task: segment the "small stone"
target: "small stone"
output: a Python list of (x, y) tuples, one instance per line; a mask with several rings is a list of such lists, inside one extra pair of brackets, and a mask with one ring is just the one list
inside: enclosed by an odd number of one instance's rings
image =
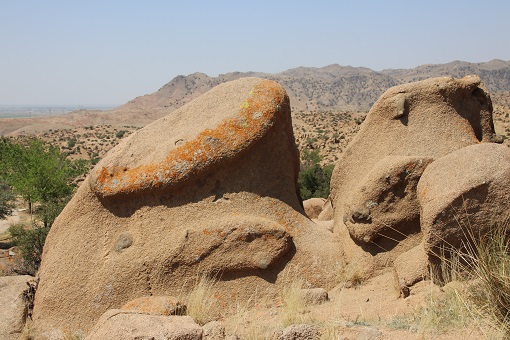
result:
[(115, 244), (115, 250), (118, 252), (120, 252), (127, 248), (128, 248), (132, 245), (133, 241), (132, 237), (131, 235), (127, 233), (122, 233), (118, 238)]

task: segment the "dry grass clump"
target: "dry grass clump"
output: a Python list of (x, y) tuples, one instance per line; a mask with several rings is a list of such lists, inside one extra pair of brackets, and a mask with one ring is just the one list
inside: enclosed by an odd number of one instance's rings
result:
[(342, 284), (345, 288), (357, 288), (363, 284), (366, 279), (364, 275), (363, 264), (354, 261), (349, 263), (343, 263), (339, 265), (336, 279), (338, 283)]
[(449, 249), (438, 256), (441, 260), (441, 264), (431, 276), (439, 279), (441, 283), (451, 282), (445, 286), (446, 298), (438, 300), (432, 296), (418, 318), (420, 330), (425, 331), (435, 328), (440, 331), (475, 323), (482, 333), (490, 332), (493, 337), (505, 339), (510, 337), (510, 222), (508, 218), (504, 223), (494, 225), (487, 233), (475, 235), (470, 227), (464, 228), (467, 239), (472, 241), (464, 243), (461, 249)]
[(214, 296), (215, 280), (203, 274), (195, 283), (193, 288), (187, 295), (184, 300), (187, 308), (187, 315), (191, 316), (196, 323), (203, 325), (214, 320), (214, 310), (216, 299)]
[(288, 285), (284, 289), (282, 293), (283, 307), (281, 318), (281, 322), (284, 327), (294, 324), (306, 323), (305, 322), (306, 305), (304, 297), (301, 291), (304, 286), (303, 280), (299, 279), (295, 279)]

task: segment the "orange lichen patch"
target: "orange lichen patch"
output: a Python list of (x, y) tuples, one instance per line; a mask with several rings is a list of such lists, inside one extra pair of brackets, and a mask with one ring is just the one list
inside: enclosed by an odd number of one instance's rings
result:
[(263, 136), (274, 123), (276, 115), (285, 101), (286, 94), (284, 89), (278, 84), (272, 81), (265, 80), (254, 86), (245, 102), (243, 102), (237, 115), (231, 118), (223, 120), (215, 129), (206, 129), (190, 141), (170, 151), (162, 162), (145, 164), (129, 169), (123, 166), (109, 167), (103, 167), (96, 171), (96, 181), (92, 185), (92, 189), (101, 196), (112, 196), (123, 193), (131, 193), (153, 188), (168, 187), (204, 170), (223, 159), (233, 158), (238, 152)]

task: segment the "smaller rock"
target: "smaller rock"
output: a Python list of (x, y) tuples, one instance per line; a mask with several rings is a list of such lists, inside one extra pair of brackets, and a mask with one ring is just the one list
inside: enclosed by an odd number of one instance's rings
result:
[(303, 206), (306, 214), (310, 219), (314, 219), (318, 218), (321, 213), (326, 202), (326, 199), (322, 198), (311, 198), (304, 201), (303, 202)]
[(203, 339), (207, 339), (216, 340), (225, 339), (225, 329), (224, 325), (220, 322), (216, 321), (212, 321), (202, 326), (203, 332)]
[(397, 257), (394, 262), (395, 276), (396, 284), (399, 288), (401, 296), (405, 297), (409, 296), (410, 292), (409, 287), (420, 281), (429, 278), (429, 262), (428, 257), (424, 249), (423, 242), (417, 246), (402, 254)]
[(326, 221), (333, 220), (334, 216), (334, 210), (330, 199), (328, 198), (324, 204), (323, 209), (319, 216), (318, 215), (318, 220), (322, 221)]
[(298, 325), (293, 325), (289, 326), (282, 331), (278, 332), (275, 337), (276, 339), (281, 340), (313, 340), (320, 339), (321, 334), (319, 330), (315, 326), (306, 324), (302, 324)]
[(379, 330), (372, 328), (364, 328), (358, 335), (356, 339), (357, 340), (378, 340), (383, 339), (383, 333)]
[(25, 314), (25, 303), (23, 299), (23, 293), (27, 286), (27, 282), (33, 278), (30, 276), (5, 276), (0, 278), (0, 304), (1, 308), (0, 313), (0, 339), (11, 340), (18, 339), (19, 338), (25, 322), (24, 316)]
[(152, 315), (184, 315), (186, 312), (186, 306), (177, 299), (171, 296), (149, 296), (145, 297), (141, 297), (130, 301), (120, 308), (123, 310), (138, 313)]
[(304, 301), (306, 305), (312, 305), (321, 304), (328, 301), (328, 294), (326, 290), (322, 288), (311, 288), (309, 289), (302, 289), (300, 292)]
[(170, 316), (139, 314), (124, 310), (116, 309), (112, 309), (107, 311), (103, 314), (86, 339), (87, 340), (113, 340), (136, 339), (155, 339), (176, 340), (181, 339), (194, 340), (198, 340), (202, 339), (203, 331), (201, 327), (195, 323), (191, 317), (187, 316)]

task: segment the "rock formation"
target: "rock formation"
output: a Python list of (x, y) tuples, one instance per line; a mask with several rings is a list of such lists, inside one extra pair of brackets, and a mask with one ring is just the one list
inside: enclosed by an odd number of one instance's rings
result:
[[(193, 288), (191, 283), (204, 276), (216, 278), (217, 298), (223, 307), (239, 299), (248, 299), (255, 290), (271, 296), (295, 278), (305, 281), (303, 297), (309, 304), (327, 302), (327, 289), (338, 282), (338, 270), (348, 273), (352, 266), (355, 279), (360, 282), (376, 270), (392, 266), (403, 297), (409, 295), (411, 285), (426, 277), (437, 250), (446, 244), (459, 248), (466, 239), (465, 223), (476, 224), (475, 233), (483, 233), (496, 221), (491, 217), (507, 213), (510, 188), (510, 150), (490, 142), (500, 141), (494, 132), (491, 100), (479, 78), (471, 76), (460, 79), (436, 78), (390, 88), (373, 106), (359, 132), (336, 164), (331, 183), (332, 192), (327, 202), (306, 202), (306, 207), (321, 205), (320, 223), (315, 223), (305, 216), (297, 188), (299, 157), (292, 130), (288, 97), (281, 86), (269, 80), (246, 78), (223, 84), (125, 139), (99, 163), (55, 222), (46, 241), (35, 303), (32, 328), (41, 339), (68, 334), (88, 334), (90, 338), (108, 338), (118, 330), (131, 332), (150, 324), (149, 331), (136, 335), (167, 334), (182, 322), (192, 338), (199, 338), (205, 333), (224, 333), (221, 327), (200, 328), (190, 320), (170, 314), (181, 314), (184, 308), (174, 296), (181, 296)], [(278, 335), (282, 338), (316, 338), (320, 333), (310, 326), (291, 326)], [(468, 213), (458, 224), (458, 210)]]
[[(499, 147), (491, 142), (501, 142), (501, 138), (495, 134), (492, 118), (492, 106), (490, 96), (478, 77), (471, 76), (460, 79), (446, 78), (435, 78), (394, 87), (386, 91), (370, 110), (358, 133), (336, 164), (331, 183), (331, 204), (330, 213), (321, 215), (333, 215), (335, 231), (345, 242), (344, 252), (349, 260), (363, 263), (365, 274), (394, 262), (398, 282), (401, 287), (408, 286), (428, 276), (429, 255), (439, 242), (438, 238), (446, 238), (445, 225), (438, 222), (438, 216), (447, 210), (445, 204), (459, 205), (453, 200), (459, 200), (461, 195), (467, 193), (464, 182), (481, 182), (483, 176), (476, 175), (483, 170), (473, 169), (454, 157), (456, 153), (467, 156), (470, 152), (475, 156), (477, 150), (484, 153), (478, 162), (488, 162), (501, 171), (493, 158), (503, 159), (507, 156), (494, 155), (492, 149)], [(495, 175), (495, 171), (487, 175), (501, 185), (508, 180), (503, 174)], [(474, 205), (486, 219), (488, 210), (480, 207), (480, 199)], [(455, 227), (453, 243), (456, 247), (462, 238)], [(429, 166), (431, 172), (422, 181), (422, 175), (427, 172)], [(420, 185), (423, 189), (418, 200), (417, 189)], [(500, 192), (493, 197), (504, 198)], [(453, 166), (456, 170), (448, 173)]]
[(40, 273), (40, 283), (36, 296), (33, 327), (42, 338), (64, 331), (88, 333), (101, 315), (108, 309), (118, 309), (130, 301), (150, 295), (175, 296), (192, 288), (190, 282), (203, 274), (218, 278), (218, 299), (246, 298), (256, 290), (270, 292), (297, 275), (311, 287), (326, 287), (334, 282), (335, 273), (331, 269), (337, 260), (336, 246), (326, 228), (318, 228), (305, 216), (297, 192), (299, 158), (293, 135), (288, 98), (283, 88), (274, 82), (255, 78), (245, 78), (218, 86), (180, 109), (126, 138), (99, 163), (55, 222), (46, 241)]
[(203, 331), (201, 327), (193, 321), (192, 317), (186, 316), (164, 316), (158, 315), (140, 314), (122, 310), (112, 309), (103, 314), (97, 324), (92, 330), (85, 340), (114, 340), (137, 339), (159, 339), (178, 340), (182, 339), (199, 340), (203, 339)]
[(388, 156), (406, 156), (436, 159), (463, 147), (481, 142), (493, 142), (499, 140), (495, 134), (492, 119), (492, 103), (489, 95), (478, 77), (471, 76), (460, 79), (441, 77), (392, 87), (384, 93), (371, 109), (356, 136), (337, 162), (332, 176), (331, 197), (337, 223), (344, 220), (345, 210), (344, 206), (355, 188), (360, 185), (361, 175), (369, 173), (379, 161)]

